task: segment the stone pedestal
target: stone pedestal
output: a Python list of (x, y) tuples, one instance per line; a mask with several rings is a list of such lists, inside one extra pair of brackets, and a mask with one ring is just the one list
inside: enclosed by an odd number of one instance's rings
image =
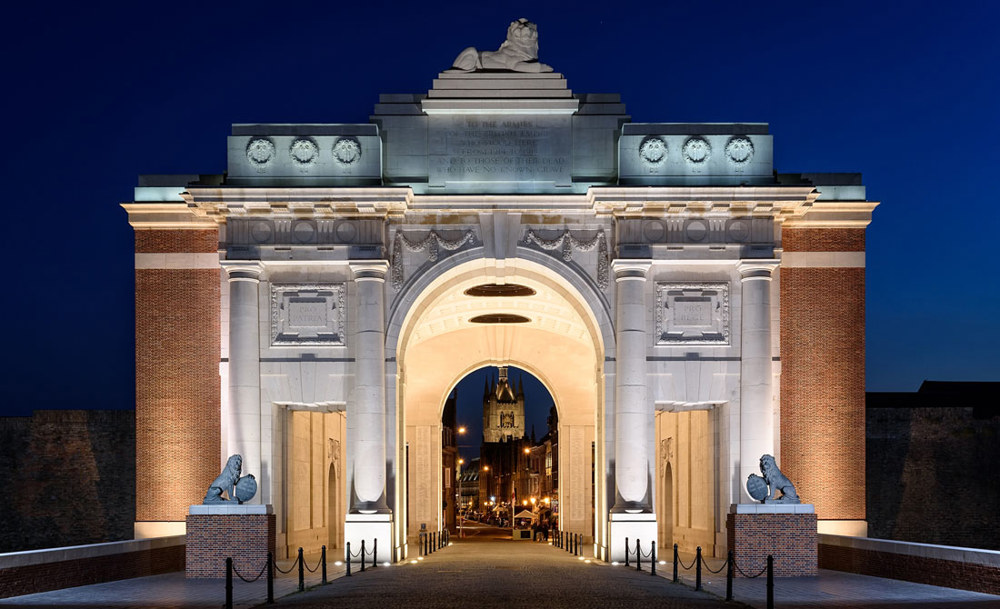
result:
[[(733, 504), (727, 517), (728, 545), (741, 571), (752, 576), (765, 568), (767, 555), (774, 556), (774, 573), (776, 577), (801, 576), (815, 576), (817, 572), (817, 520), (813, 504)], [(743, 577), (737, 569), (736, 577)]]
[(609, 521), (609, 548), (608, 557), (609, 561), (625, 562), (625, 544), (627, 538), (630, 551), (634, 553), (636, 539), (640, 540), (640, 547), (645, 552), (649, 552), (652, 542), (657, 539), (657, 530), (656, 515), (651, 513), (640, 513), (636, 514), (622, 513), (611, 513)]
[(271, 505), (233, 504), (224, 503), (213, 505), (191, 505), (187, 518), (186, 549), (186, 578), (225, 578), (225, 558), (232, 557), (235, 568), (246, 577), (255, 577), (266, 562), (268, 552), (275, 552), (276, 520)]
[[(373, 542), (377, 541), (377, 559), (379, 563), (390, 562), (394, 561), (392, 542), (392, 514), (347, 514), (345, 522), (345, 542), (350, 543), (351, 554), (356, 554), (360, 551), (362, 539), (365, 543), (366, 557), (366, 562), (371, 560), (371, 554), (373, 547)], [(360, 558), (352, 558), (352, 561), (360, 562)]]

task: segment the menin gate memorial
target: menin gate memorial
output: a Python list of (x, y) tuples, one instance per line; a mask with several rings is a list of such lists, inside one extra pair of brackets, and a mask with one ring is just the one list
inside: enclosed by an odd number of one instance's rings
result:
[(512, 364), (536, 374), (552, 393), (559, 413), (559, 528), (583, 535), (602, 559), (622, 558), (625, 536), (725, 556), (729, 506), (755, 503), (743, 485), (764, 454), (775, 456), (805, 502), (814, 504), (821, 531), (864, 534), (864, 241), (874, 206), (856, 174), (785, 174), (775, 171), (767, 124), (634, 123), (617, 95), (574, 93), (563, 76), (537, 60), (537, 28), (524, 20), (513, 22), (498, 51), (465, 50), (425, 93), (382, 95), (366, 124), (237, 124), (228, 140), (228, 167), (225, 175), (143, 176), (126, 211), (135, 232), (137, 388), (137, 536), (181, 532), (190, 505), (199, 502), (229, 454), (243, 455), (243, 469), (258, 476), (256, 502), (274, 509), (278, 555), (375, 539), (396, 560), (405, 557), (422, 523), (442, 527), (441, 414), (448, 393), (463, 376), (480, 366)]

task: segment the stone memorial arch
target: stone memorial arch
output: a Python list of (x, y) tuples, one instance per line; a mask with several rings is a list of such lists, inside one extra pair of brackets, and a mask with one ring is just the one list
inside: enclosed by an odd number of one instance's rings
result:
[(753, 502), (742, 485), (764, 454), (774, 454), (805, 500), (815, 505), (821, 530), (864, 534), (864, 234), (876, 203), (867, 201), (858, 174), (778, 174), (771, 163), (774, 143), (765, 123), (633, 123), (618, 95), (573, 93), (564, 77), (537, 60), (537, 29), (524, 20), (512, 23), (507, 43), (496, 52), (468, 49), (422, 93), (382, 95), (368, 124), (234, 124), (225, 175), (143, 176), (126, 211), (135, 232), (136, 313), (137, 537), (182, 532), (189, 504), (196, 504), (228, 455), (242, 454), (245, 472), (257, 475), (259, 510), (274, 514), (277, 553), (373, 539), (395, 560), (404, 558), (421, 523), (436, 531), (442, 524), (441, 410), (449, 392), (464, 375), (480, 366), (512, 364), (530, 371), (550, 389), (560, 416), (560, 527), (584, 536), (603, 560), (622, 558), (625, 536), (724, 554), (729, 506)]

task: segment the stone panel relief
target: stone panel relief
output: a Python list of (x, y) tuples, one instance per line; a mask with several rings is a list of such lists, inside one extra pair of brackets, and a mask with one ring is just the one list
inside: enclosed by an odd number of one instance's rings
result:
[(645, 163), (652, 166), (658, 165), (667, 159), (668, 150), (666, 142), (661, 138), (657, 136), (647, 136), (640, 144), (638, 153), (641, 160)]
[(657, 302), (656, 317), (656, 329), (657, 345), (681, 345), (704, 344), (726, 345), (730, 343), (729, 283), (723, 282), (689, 283), (657, 282), (656, 287)]
[(533, 245), (543, 250), (551, 251), (559, 250), (563, 261), (568, 262), (572, 261), (574, 251), (588, 252), (597, 250), (597, 275), (595, 279), (600, 289), (605, 290), (609, 287), (609, 256), (607, 239), (603, 230), (598, 230), (590, 240), (583, 240), (574, 236), (569, 229), (565, 229), (559, 236), (548, 239), (541, 236), (529, 227), (521, 241), (522, 244)]
[(745, 167), (749, 166), (754, 154), (754, 146), (750, 139), (744, 136), (734, 136), (729, 139), (725, 149), (726, 156), (730, 163), (736, 171), (742, 171)]
[(301, 169), (306, 170), (310, 167), (315, 164), (319, 154), (319, 149), (317, 143), (311, 138), (306, 137), (295, 139), (289, 147), (289, 154), (294, 164)]
[(230, 218), (227, 222), (227, 244), (232, 245), (331, 245), (380, 244), (382, 240), (382, 222), (378, 220), (348, 219)]
[(257, 137), (249, 139), (246, 149), (246, 155), (247, 159), (257, 172), (264, 172), (275, 156), (276, 148), (271, 139), (264, 137)]
[(333, 157), (336, 162), (342, 165), (351, 165), (356, 163), (360, 160), (362, 153), (362, 149), (358, 138), (347, 136), (349, 137), (341, 137), (337, 139), (332, 148)]
[(467, 229), (461, 236), (453, 239), (447, 239), (443, 237), (436, 231), (431, 231), (422, 239), (415, 241), (411, 240), (404, 235), (402, 230), (397, 230), (393, 243), (391, 258), (391, 281), (394, 289), (399, 290), (404, 282), (404, 262), (403, 257), (404, 249), (412, 253), (421, 253), (427, 250), (427, 259), (433, 263), (438, 261), (442, 249), (449, 252), (457, 251), (465, 245), (475, 246), (478, 242), (476, 235), (471, 229)]
[(694, 136), (687, 139), (682, 148), (682, 154), (685, 160), (688, 164), (693, 166), (704, 165), (711, 158), (711, 147), (709, 143), (705, 138), (698, 136)]
[(321, 345), (344, 346), (346, 322), (345, 287), (343, 283), (337, 284), (271, 284), (271, 345), (276, 346)]
[(666, 244), (671, 245), (700, 244), (704, 245), (741, 244), (761, 244), (773, 242), (773, 220), (768, 217), (700, 217), (680, 216), (678, 217), (619, 219), (616, 225), (617, 239), (618, 244)]

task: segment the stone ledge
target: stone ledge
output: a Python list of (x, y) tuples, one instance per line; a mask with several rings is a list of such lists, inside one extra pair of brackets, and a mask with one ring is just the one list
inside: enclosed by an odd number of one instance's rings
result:
[(814, 504), (732, 504), (730, 508), (730, 513), (735, 514), (815, 514)]
[(16, 552), (0, 554), (0, 569), (4, 569), (60, 562), (115, 555), (135, 552), (156, 550), (169, 547), (185, 545), (185, 535), (123, 541)]
[(225, 502), (218, 504), (201, 504), (191, 505), (189, 509), (189, 515), (215, 515), (219, 514), (236, 515), (265, 515), (273, 513), (273, 507), (270, 503), (265, 505), (259, 504), (242, 504)]

